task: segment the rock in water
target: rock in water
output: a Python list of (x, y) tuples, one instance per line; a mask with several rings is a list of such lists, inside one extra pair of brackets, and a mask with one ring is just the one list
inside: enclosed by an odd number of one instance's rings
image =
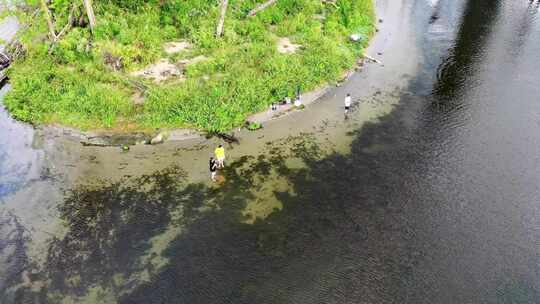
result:
[(438, 12), (435, 12), (430, 18), (429, 24), (432, 24), (438, 20), (439, 18)]
[(158, 135), (151, 139), (150, 144), (153, 145), (160, 144), (164, 142), (165, 138), (165, 134), (163, 133), (159, 133)]

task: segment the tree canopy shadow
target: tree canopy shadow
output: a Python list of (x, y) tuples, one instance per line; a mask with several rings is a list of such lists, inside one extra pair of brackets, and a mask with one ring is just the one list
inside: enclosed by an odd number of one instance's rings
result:
[[(411, 237), (411, 229), (398, 229), (399, 225), (408, 224), (400, 221), (389, 222), (386, 217), (395, 216), (400, 207), (391, 196), (397, 194), (402, 183), (399, 172), (387, 172), (380, 166), (398, 166), (408, 154), (402, 154), (406, 140), (401, 141), (393, 135), (403, 124), (369, 124), (355, 135), (350, 156), (324, 150), (312, 135), (304, 134), (268, 144), (262, 155), (246, 156), (230, 163), (224, 172), (225, 182), (219, 186), (188, 182), (185, 173), (179, 168), (172, 168), (143, 177), (127, 177), (116, 183), (99, 182), (92, 185), (82, 185), (69, 191), (60, 207), (61, 216), (67, 227), (67, 235), (51, 241), (44, 269), (33, 278), (49, 282), (40, 292), (40, 301), (55, 303), (67, 296), (80, 300), (88, 294), (88, 290), (99, 286), (102, 293), (111, 295), (121, 303), (282, 303), (294, 294), (307, 299), (317, 294), (308, 294), (322, 284), (327, 288), (348, 289), (351, 300), (364, 295), (379, 282), (356, 284), (345, 279), (351, 276), (363, 277), (361, 269), (379, 272), (380, 280), (389, 280), (399, 286), (400, 278), (412, 262), (398, 254), (396, 243), (385, 242), (387, 237), (403, 240)], [(257, 190), (272, 179), (284, 180), (289, 186), (286, 191), (276, 190), (271, 194), (283, 205), (265, 218), (259, 218), (251, 223), (246, 222), (245, 208), (249, 200), (266, 198), (257, 197)], [(166, 233), (172, 227), (181, 227), (181, 231), (168, 241), (163, 250), (152, 253), (167, 261), (158, 268), (143, 258), (152, 250), (152, 238)], [(343, 292), (329, 293), (320, 299), (334, 299), (346, 303)], [(24, 288), (17, 294), (21, 302), (36, 293)], [(292, 167), (287, 163), (293, 159), (302, 163), (300, 167)], [(390, 235), (381, 239), (380, 231), (387, 231)], [(367, 258), (359, 261), (355, 256), (360, 253)], [(304, 275), (311, 276), (312, 283), (304, 281)], [(140, 273), (151, 274), (142, 279)], [(345, 263), (336, 263), (337, 258)]]

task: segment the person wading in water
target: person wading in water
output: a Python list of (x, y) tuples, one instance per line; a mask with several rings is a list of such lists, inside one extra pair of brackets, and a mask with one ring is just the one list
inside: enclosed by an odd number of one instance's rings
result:
[(209, 164), (209, 169), (211, 174), (211, 178), (215, 183), (216, 179), (217, 163), (215, 159), (212, 157), (210, 157)]
[(348, 114), (349, 110), (350, 110), (351, 104), (352, 99), (350, 94), (348, 93), (345, 98), (344, 102), (345, 106), (345, 114)]
[(215, 154), (217, 161), (218, 168), (223, 168), (224, 166), (225, 155), (225, 151), (223, 147), (224, 146), (220, 144), (215, 150)]

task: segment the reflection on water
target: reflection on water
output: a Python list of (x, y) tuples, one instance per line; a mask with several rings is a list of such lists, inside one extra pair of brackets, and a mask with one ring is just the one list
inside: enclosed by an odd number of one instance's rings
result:
[[(25, 254), (24, 229), (10, 213), (0, 214), (0, 232), (3, 237), (0, 246), (0, 263), (13, 267), (0, 273), (0, 300), (9, 303), (540, 303), (540, 260), (538, 254), (540, 239), (540, 174), (540, 137), (538, 118), (540, 89), (536, 84), (540, 67), (540, 22), (535, 18), (521, 18), (532, 9), (527, 1), (411, 1), (400, 3), (412, 11), (414, 26), (420, 37), (411, 41), (421, 45), (423, 65), (395, 110), (381, 120), (344, 135), (352, 138), (350, 153), (337, 153), (314, 133), (270, 142), (259, 152), (233, 160), (223, 172), (225, 181), (220, 185), (192, 182), (182, 168), (172, 167), (144, 176), (127, 177), (117, 182), (101, 181), (84, 183), (67, 190), (58, 210), (67, 231), (60, 237), (51, 237), (42, 264), (33, 263)], [(386, 66), (394, 74), (400, 67)], [(381, 8), (394, 5), (383, 1)], [(439, 15), (433, 20), (433, 10)]]
[[(7, 17), (0, 20), (0, 37), (2, 42), (6, 41), (10, 41), (14, 37), (19, 26), (18, 21), (13, 17)], [(4, 47), (3, 43), (0, 43), (0, 52), (4, 52)], [(0, 13), (3, 13), (3, 3), (0, 3)]]
[[(29, 126), (17, 123), (10, 117), (4, 108), (0, 104), (0, 199), (4, 196), (18, 189), (24, 184), (40, 177), (38, 164), (42, 154), (39, 150), (35, 150), (30, 145), (33, 141), (34, 131)], [(8, 85), (0, 90), (0, 99), (8, 89)]]

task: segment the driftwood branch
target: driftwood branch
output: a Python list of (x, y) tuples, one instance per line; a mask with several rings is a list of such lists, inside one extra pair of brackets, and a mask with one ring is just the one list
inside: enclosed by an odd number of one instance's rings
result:
[(363, 55), (365, 58), (378, 64), (381, 64), (382, 66), (382, 62), (377, 59), (370, 56), (364, 53)]
[(129, 79), (126, 79), (127, 84), (142, 92), (146, 92), (149, 88), (147, 85), (140, 81), (133, 80)]
[(223, 33), (223, 30), (226, 13), (228, 5), (228, 0), (221, 0), (220, 11), (220, 18), (217, 25), (216, 32), (216, 37), (220, 37)]
[(67, 23), (57, 36), (57, 41), (72, 27), (73, 23), (74, 15), (77, 8), (77, 5), (73, 4), (72, 6), (69, 14)]
[(77, 4), (73, 4), (72, 6), (69, 14), (67, 23), (61, 31), (56, 35), (51, 44), (49, 48), (49, 54), (53, 54), (52, 53), (57, 43), (66, 32), (72, 27), (74, 15), (77, 8)]
[(330, 4), (334, 6), (335, 8), (339, 8), (338, 5), (337, 5), (335, 0), (323, 0), (322, 2), (325, 4)]
[(249, 12), (247, 16), (249, 17), (253, 17), (254, 16), (261, 11), (271, 6), (277, 2), (277, 0), (268, 0), (268, 1), (263, 3), (259, 5)]

